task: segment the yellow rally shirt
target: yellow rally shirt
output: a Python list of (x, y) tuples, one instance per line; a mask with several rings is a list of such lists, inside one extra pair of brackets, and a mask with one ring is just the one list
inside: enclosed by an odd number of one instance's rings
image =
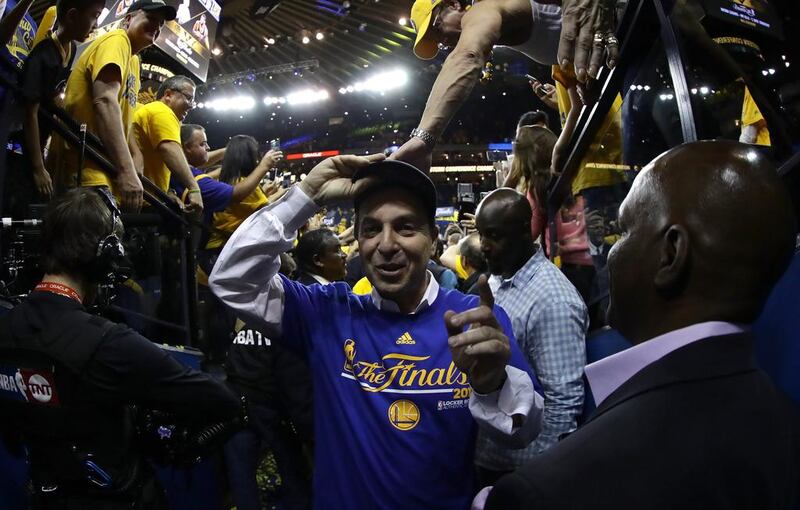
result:
[[(623, 167), (622, 156), (622, 123), (621, 116), (622, 98), (618, 93), (612, 106), (580, 165), (580, 170), (573, 180), (571, 189), (574, 196), (579, 194), (582, 190), (595, 187), (610, 186), (624, 181), (621, 171)], [(552, 76), (556, 84), (559, 111), (562, 127), (571, 108), (567, 88), (577, 83), (573, 72), (563, 72), (559, 66), (552, 66)]]
[(764, 122), (764, 118), (758, 107), (753, 99), (748, 87), (744, 86), (744, 93), (741, 117), (741, 121), (742, 125), (747, 126), (758, 124), (756, 139), (754, 143), (758, 145), (771, 146), (771, 140), (769, 130)]
[(150, 103), (140, 106), (135, 112), (133, 118), (133, 126), (135, 137), (144, 159), (144, 175), (151, 180), (163, 191), (168, 191), (171, 173), (158, 151), (158, 147), (162, 142), (169, 141), (175, 142), (180, 146), (180, 121), (172, 110), (159, 99)]
[(222, 247), (239, 225), (251, 214), (264, 206), (268, 204), (268, 199), (259, 186), (257, 186), (252, 193), (242, 201), (238, 203), (229, 205), (225, 210), (214, 214), (213, 228), (206, 246), (207, 249), (213, 249)]
[[(125, 31), (120, 28), (102, 36), (90, 43), (77, 60), (67, 82), (64, 104), (66, 111), (80, 123), (86, 123), (88, 131), (97, 135), (98, 131), (93, 106), (93, 85), (101, 70), (108, 65), (116, 66), (121, 72), (122, 81), (118, 99), (122, 114), (123, 132), (128, 135), (136, 106), (140, 83), (139, 74), (140, 62), (138, 56), (132, 55), (130, 42)], [(53, 161), (62, 184), (68, 186), (74, 186), (76, 171), (79, 160), (79, 147), (68, 146), (59, 136), (53, 139)], [(111, 179), (89, 158), (85, 156), (82, 177), (82, 186), (111, 186)]]

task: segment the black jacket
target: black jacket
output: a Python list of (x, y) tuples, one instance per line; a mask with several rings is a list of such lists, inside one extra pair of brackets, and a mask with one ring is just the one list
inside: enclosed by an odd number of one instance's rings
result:
[[(157, 346), (126, 326), (112, 323), (104, 318), (89, 315), (76, 300), (47, 292), (33, 292), (27, 301), (0, 317), (0, 365), (6, 370), (19, 373), (15, 386), (5, 385), (4, 390), (9, 391), (0, 404), (16, 411), (5, 414), (0, 426), (8, 439), (24, 430), (24, 441), (29, 448), (32, 476), (57, 482), (65, 477), (79, 476), (82, 471), (69, 468), (71, 450), (94, 455), (97, 463), (122, 477), (139, 453), (131, 450), (129, 405), (172, 412), (200, 424), (229, 420), (239, 415), (240, 407), (237, 397), (225, 386), (205, 374), (186, 368)], [(25, 369), (30, 362), (25, 359), (44, 359), (55, 364), (53, 391), (62, 394), (62, 408), (52, 410), (60, 419), (46, 419), (47, 414), (30, 396), (35, 387), (31, 381), (42, 381), (41, 377)], [(57, 404), (55, 397), (47, 404)]]
[[(250, 324), (246, 324), (234, 336), (225, 365), (229, 381), (238, 392), (246, 397), (250, 403), (266, 407), (275, 411), (280, 416), (290, 418), (302, 440), (310, 443), (313, 439), (313, 391), (310, 370), (305, 356), (284, 347), (280, 339), (271, 339)], [(301, 274), (297, 281), (319, 283), (309, 275)]]
[(476, 271), (465, 280), (461, 281), (459, 285), (459, 289), (462, 293), (470, 295), (479, 295), (479, 290), (477, 285), (479, 277), (484, 274), (488, 277), (489, 273), (484, 273)]
[(486, 510), (535, 509), (540, 510), (559, 509), (698, 509), (735, 509), (750, 510), (791, 509), (797, 500), (800, 481), (800, 420), (797, 409), (754, 364), (752, 335), (740, 334), (703, 339), (679, 349), (643, 369), (606, 398), (582, 427), (512, 474), (503, 477), (493, 489), (485, 506)]

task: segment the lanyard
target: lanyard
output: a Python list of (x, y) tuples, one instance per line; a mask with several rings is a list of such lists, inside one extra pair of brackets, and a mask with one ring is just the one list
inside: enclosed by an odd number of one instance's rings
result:
[(65, 297), (73, 299), (80, 303), (83, 303), (78, 293), (70, 287), (56, 282), (41, 282), (35, 287), (34, 291), (42, 291), (54, 293)]

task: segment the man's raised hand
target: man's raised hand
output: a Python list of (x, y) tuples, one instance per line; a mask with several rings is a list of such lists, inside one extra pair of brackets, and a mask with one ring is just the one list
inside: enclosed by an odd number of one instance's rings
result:
[(562, 27), (557, 60), (563, 69), (573, 63), (578, 81), (584, 83), (590, 78), (595, 78), (602, 63), (604, 54), (607, 54), (606, 63), (609, 68), (615, 67), (619, 54), (619, 43), (614, 32), (614, 16), (615, 0), (562, 0)]
[(373, 183), (373, 179), (367, 178), (353, 182), (352, 177), (356, 170), (375, 162), (385, 160), (384, 154), (373, 154), (368, 156), (342, 155), (326, 159), (313, 168), (306, 178), (299, 183), (300, 188), (319, 206), (340, 201), (351, 200), (361, 191)]
[(468, 376), (472, 388), (478, 393), (486, 394), (500, 389), (505, 379), (505, 369), (511, 354), (509, 338), (505, 334), (493, 312), (494, 300), (487, 278), (484, 274), (478, 281), (480, 300), (478, 307), (459, 313), (448, 311), (443, 315), (449, 338), (448, 342), (455, 366)]

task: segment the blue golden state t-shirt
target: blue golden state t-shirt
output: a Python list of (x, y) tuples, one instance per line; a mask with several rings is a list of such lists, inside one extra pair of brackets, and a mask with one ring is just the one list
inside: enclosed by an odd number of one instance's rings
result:
[[(314, 386), (315, 453), (314, 508), (327, 510), (420, 509), (468, 510), (476, 491), (473, 482), (473, 455), (477, 426), (468, 408), (470, 389), (466, 375), (455, 368), (448, 346), (443, 316), (448, 309), (460, 312), (477, 306), (477, 297), (441, 289), (433, 305), (412, 316), (378, 310), (369, 296), (355, 296), (344, 283), (306, 286), (281, 277), (285, 292), (282, 338), (286, 345), (307, 353)], [(499, 307), (495, 312), (512, 346), (511, 365), (531, 373), (516, 344), (508, 317)]]

